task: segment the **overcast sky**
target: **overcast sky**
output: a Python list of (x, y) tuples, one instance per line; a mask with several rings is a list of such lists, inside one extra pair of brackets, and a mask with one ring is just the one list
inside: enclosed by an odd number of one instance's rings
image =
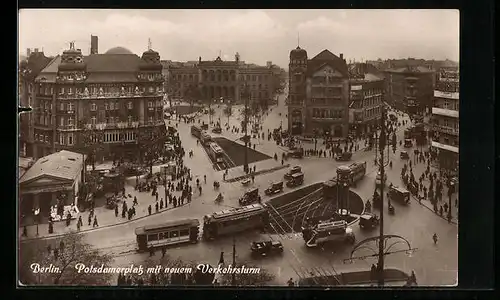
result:
[(234, 54), (239, 51), (242, 61), (260, 64), (271, 61), (285, 68), (288, 64), (289, 51), (297, 47), (300, 35), (300, 47), (307, 50), (310, 59), (325, 48), (336, 54), (343, 53), (345, 58), (359, 60), (416, 57), (414, 58), (459, 60), (459, 10), (453, 10), (49, 10), (24, 10), (19, 13), (19, 53), (24, 55), (27, 48), (42, 48), (47, 55), (56, 55), (68, 48), (70, 40), (87, 55), (89, 51), (91, 34), (99, 36), (99, 54), (113, 47), (122, 46), (139, 55), (148, 48), (148, 37), (152, 42), (152, 48), (160, 53), (161, 59), (178, 61), (197, 60), (200, 55), (205, 60), (215, 59), (221, 51), (223, 59), (234, 59)]

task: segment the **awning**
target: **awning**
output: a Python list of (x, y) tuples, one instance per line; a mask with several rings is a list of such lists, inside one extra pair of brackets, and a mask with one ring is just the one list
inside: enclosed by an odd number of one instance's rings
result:
[(459, 112), (455, 110), (445, 109), (434, 107), (432, 109), (432, 114), (445, 116), (455, 118), (459, 118)]
[(434, 147), (445, 150), (453, 152), (458, 154), (459, 153), (459, 149), (458, 147), (450, 146), (452, 145), (447, 145), (433, 141), (432, 142), (431, 144), (433, 148)]

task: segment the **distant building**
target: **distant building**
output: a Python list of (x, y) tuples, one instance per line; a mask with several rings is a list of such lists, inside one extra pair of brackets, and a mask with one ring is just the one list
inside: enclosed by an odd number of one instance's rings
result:
[(216, 101), (222, 98), (226, 101), (228, 100), (234, 103), (241, 103), (243, 99), (240, 97), (246, 84), (248, 88), (251, 102), (266, 103), (272, 100), (276, 89), (275, 84), (274, 76), (277, 66), (273, 65), (264, 66), (260, 66), (253, 64), (247, 64), (240, 60), (240, 56), (237, 52), (233, 61), (225, 61), (218, 57), (214, 60), (204, 61), (200, 57), (198, 61), (179, 62), (163, 61), (163, 73), (166, 79), (166, 90), (173, 99), (183, 99), (187, 98), (189, 89), (197, 89), (199, 97), (195, 101)]
[(91, 45), (90, 54), (98, 54), (98, 36), (95, 36), (91, 35)]
[(366, 63), (349, 64), (350, 103), (349, 104), (349, 120), (350, 130), (357, 135), (374, 131), (379, 124), (381, 118), (382, 108), (384, 97), (385, 84), (383, 74), (377, 68), (370, 64)]
[(158, 52), (151, 50), (145, 51), (141, 57), (122, 47), (113, 48), (103, 54), (93, 54), (86, 56), (71, 43), (70, 48), (52, 60), (36, 77), (35, 94), (33, 101), (34, 112), (32, 116), (34, 120), (32, 136), (33, 142), (30, 146), (31, 155), (36, 158), (42, 157), (60, 150), (83, 150), (82, 132), (87, 129), (96, 133), (94, 142), (102, 144), (103, 150), (99, 154), (109, 159), (126, 154), (134, 153), (137, 148), (137, 137), (140, 132), (150, 131), (156, 127), (164, 127), (162, 99), (163, 95), (163, 82), (162, 69)]
[[(19, 66), (18, 97), (18, 106), (27, 107), (34, 107), (34, 101), (36, 88), (35, 84), (35, 80), (38, 75), (50, 62), (53, 59), (45, 56), (43, 52), (39, 52), (38, 49), (33, 50), (27, 49), (28, 56), (26, 60), (21, 61)], [(24, 113), (19, 115), (19, 148), (21, 157), (33, 157), (32, 145), (34, 141), (33, 139), (34, 123), (33, 113)]]
[(348, 112), (349, 92), (349, 82), (347, 65), (342, 53), (338, 56), (325, 49), (310, 60), (305, 49), (298, 47), (290, 52), (289, 76), (288, 127), (293, 135), (310, 135), (332, 137), (347, 137), (349, 116)]
[(386, 100), (390, 105), (411, 115), (422, 114), (425, 112), (429, 112), (432, 106), (433, 95), (435, 80), (434, 74), (435, 72), (431, 69), (419, 66), (416, 67), (408, 66), (407, 67), (394, 69), (389, 69), (384, 71), (384, 75), (386, 82)]

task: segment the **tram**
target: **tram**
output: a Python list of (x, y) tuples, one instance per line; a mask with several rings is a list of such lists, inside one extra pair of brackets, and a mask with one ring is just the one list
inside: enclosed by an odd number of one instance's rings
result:
[(355, 162), (349, 165), (345, 166), (339, 166), (338, 169), (340, 169), (342, 174), (345, 171), (349, 171), (349, 181), (350, 185), (354, 185), (356, 182), (360, 180), (365, 176), (366, 172), (367, 165), (366, 161), (364, 162)]
[(267, 209), (262, 204), (254, 204), (240, 207), (213, 213), (213, 214), (204, 216), (203, 229), (203, 237), (208, 240), (212, 240), (223, 235), (236, 233), (252, 229), (259, 229), (264, 230), (265, 226), (269, 223), (269, 218)]
[(210, 142), (208, 145), (208, 153), (209, 155), (212, 159), (214, 161), (217, 163), (222, 163), (223, 161), (224, 152), (222, 148), (216, 143), (214, 142)]
[(347, 242), (351, 244), (355, 242), (355, 236), (352, 229), (348, 226), (346, 221), (344, 220), (335, 221), (331, 220), (320, 220), (320, 221), (311, 223), (307, 223), (302, 229), (302, 235), (307, 247), (312, 248), (327, 242), (332, 242), (336, 241)]
[(139, 251), (145, 251), (152, 248), (190, 242), (195, 244), (198, 240), (199, 226), (199, 219), (181, 219), (167, 222), (160, 224), (143, 226), (135, 229), (136, 238)]
[(202, 133), (202, 129), (199, 127), (195, 125), (194, 125), (192, 126), (191, 127), (191, 134), (197, 138), (200, 138)]
[(201, 142), (204, 145), (208, 145), (211, 141), (212, 143), (212, 139), (211, 135), (204, 131), (201, 134), (201, 136), (199, 138)]

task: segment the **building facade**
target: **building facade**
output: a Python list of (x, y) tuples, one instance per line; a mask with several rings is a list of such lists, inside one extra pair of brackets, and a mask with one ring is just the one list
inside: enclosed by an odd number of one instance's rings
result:
[(255, 101), (260, 103), (264, 103), (272, 99), (275, 91), (275, 80), (273, 80), (276, 73), (276, 66), (271, 64), (267, 66), (260, 66), (252, 64), (247, 64), (240, 60), (239, 54), (237, 53), (234, 61), (224, 61), (219, 57), (212, 61), (203, 61), (200, 56), (199, 61), (177, 62), (163, 62), (164, 71), (163, 72), (166, 79), (166, 89), (170, 94), (173, 99), (185, 99), (190, 97), (189, 91), (195, 89), (198, 91), (196, 101), (212, 101), (221, 99), (235, 103), (242, 103), (241, 95), (245, 85), (248, 87), (251, 101)]
[(34, 105), (33, 156), (38, 158), (60, 150), (76, 150), (84, 148), (84, 132), (92, 132), (93, 142), (103, 147), (102, 157), (110, 158), (119, 152), (132, 151), (137, 148), (138, 136), (142, 131), (150, 131), (157, 127), (164, 127), (162, 97), (163, 99), (163, 80), (159, 53), (149, 49), (140, 57), (121, 47), (112, 48), (104, 54), (93, 54), (86, 56), (71, 43), (70, 48), (52, 60), (36, 78)]
[(433, 69), (418, 66), (414, 67), (408, 66), (408, 67), (396, 69), (389, 69), (384, 71), (384, 75), (386, 82), (386, 99), (389, 104), (396, 108), (412, 115), (417, 115), (429, 112), (432, 106), (435, 77)]
[(382, 74), (372, 65), (366, 63), (349, 65), (350, 102), (349, 105), (349, 122), (350, 130), (353, 134), (358, 135), (375, 131), (381, 119), (382, 107), (384, 100), (385, 82)]
[(440, 169), (453, 173), (458, 173), (459, 149), (459, 77), (458, 68), (451, 69), (445, 68), (439, 71), (439, 76), (436, 85), (438, 89), (434, 91), (434, 101), (432, 111), (432, 149), (437, 152), (439, 165)]
[[(43, 52), (39, 52), (38, 49), (27, 49), (27, 59), (20, 62), (18, 82), (18, 106), (25, 107), (33, 107), (35, 95), (35, 80), (38, 75), (50, 62), (53, 58), (46, 57)], [(34, 139), (33, 126), (34, 122), (33, 113), (24, 113), (19, 115), (19, 121), (18, 125), (19, 135), (19, 157), (33, 157), (33, 147)]]
[(337, 137), (346, 137), (348, 132), (349, 116), (349, 82), (347, 65), (342, 54), (338, 57), (326, 49), (311, 59), (308, 59), (307, 51), (298, 47), (290, 52), (289, 77), (288, 120), (288, 127), (292, 135), (307, 135)]

